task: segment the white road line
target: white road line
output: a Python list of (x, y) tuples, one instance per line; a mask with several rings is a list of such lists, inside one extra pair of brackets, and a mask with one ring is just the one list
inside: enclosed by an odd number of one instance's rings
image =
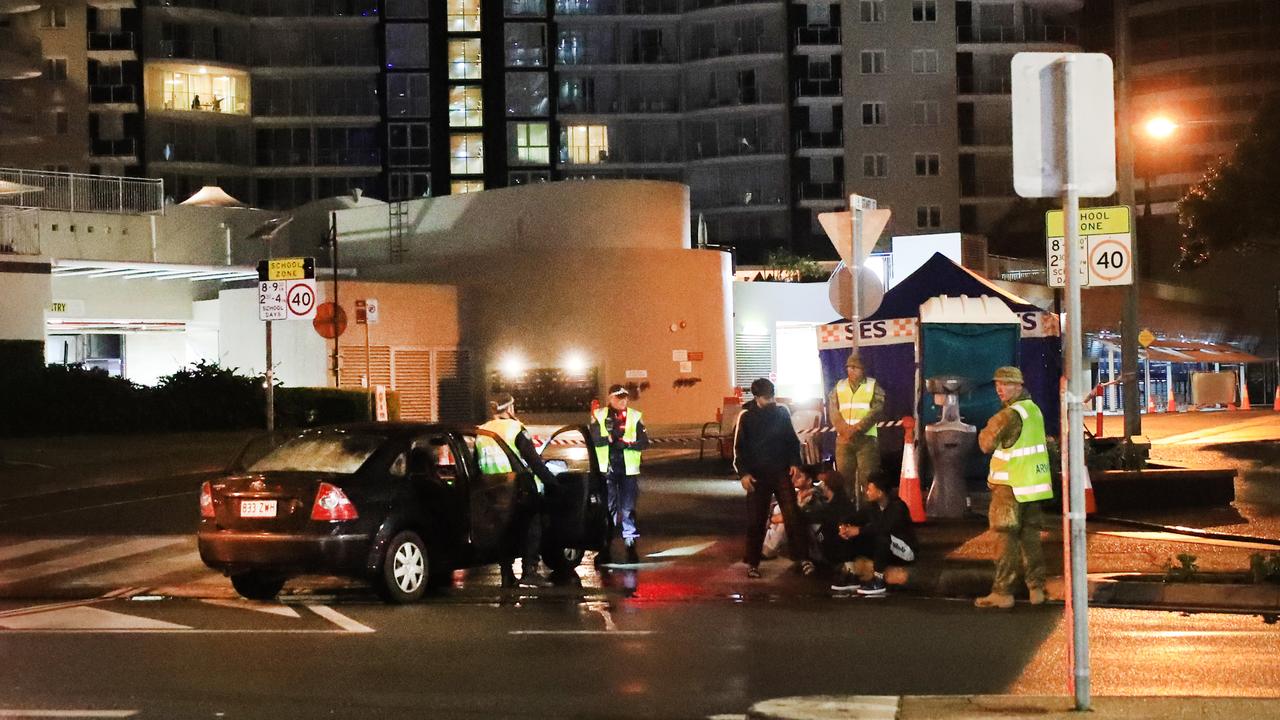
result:
[(73, 544), (84, 539), (79, 537), (65, 538), (32, 540), (1, 548), (0, 549), (0, 562), (6, 561)]
[(1249, 427), (1269, 424), (1275, 422), (1275, 417), (1267, 417), (1250, 419), (1241, 421), (1192, 431), (1153, 440), (1152, 445), (1187, 444), (1211, 444), (1210, 438), (1221, 435), (1225, 435)]
[(60, 710), (12, 709), (0, 708), (0, 718), (88, 718), (93, 719), (104, 718), (125, 718), (138, 716), (139, 710)]
[(81, 568), (159, 549), (186, 542), (186, 538), (167, 538), (143, 537), (120, 543), (112, 543), (96, 549), (57, 558), (25, 567), (6, 571), (0, 579), (0, 586), (10, 585), (24, 581), (75, 570)]
[(578, 636), (642, 636), (655, 634), (655, 631), (647, 630), (512, 630), (507, 633), (514, 636), (532, 636), (555, 635)]
[(307, 605), (308, 608), (318, 615), (328, 620), (344, 630), (353, 633), (372, 633), (376, 632), (374, 629), (360, 623), (327, 606), (321, 605)]
[(715, 545), (716, 541), (707, 542), (688, 546), (673, 548), (654, 553), (647, 554), (648, 558), (688, 557), (694, 555)]
[(189, 626), (84, 606), (57, 609), (0, 619), (0, 628), (15, 630), (47, 629), (52, 630), (96, 630), (119, 631), (148, 630), (187, 630)]
[(1276, 551), (1277, 547), (1274, 543), (1264, 543), (1238, 540), (1207, 538), (1168, 532), (1118, 531), (1095, 531), (1097, 535), (1162, 542), (1181, 543)]
[(201, 602), (210, 605), (221, 607), (254, 611), (292, 618), (301, 618), (295, 609), (284, 605), (238, 599), (232, 600), (202, 599)]
[(0, 635), (29, 634), (65, 634), (69, 635), (88, 634), (201, 634), (206, 635), (229, 634), (266, 634), (337, 635), (349, 635), (353, 633), (339, 629), (204, 629), (200, 628), (150, 629), (102, 629), (80, 628), (58, 629), (37, 628), (33, 629), (8, 629), (1, 631)]
[[(124, 568), (108, 569), (77, 577), (70, 585), (101, 585), (105, 582), (112, 585), (146, 585), (161, 577), (183, 571), (189, 571), (193, 574), (200, 573), (215, 573), (203, 564), (195, 547), (181, 548), (180, 554), (133, 565)], [(190, 544), (194, 546), (194, 539), (190, 539)]]

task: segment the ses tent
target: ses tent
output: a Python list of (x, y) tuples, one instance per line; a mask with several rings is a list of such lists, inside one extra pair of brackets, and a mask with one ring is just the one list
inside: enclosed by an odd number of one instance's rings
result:
[[(965, 379), (967, 388), (959, 397), (962, 420), (981, 428), (1000, 406), (991, 377), (996, 367), (1015, 364), (1023, 370), (1027, 390), (1045, 415), (1047, 433), (1056, 434), (1059, 414), (1059, 378), (1062, 372), (1058, 317), (997, 286), (939, 253), (886, 292), (878, 309), (858, 324), (858, 343), (866, 371), (885, 390), (885, 420), (914, 416), (918, 428), (940, 419), (940, 409), (923, 389), (925, 378), (956, 375)], [(854, 328), (847, 320), (819, 326), (819, 353), (825, 388), (828, 393), (845, 374), (844, 364), (851, 351)], [(900, 431), (881, 434), (893, 437), (901, 442)]]

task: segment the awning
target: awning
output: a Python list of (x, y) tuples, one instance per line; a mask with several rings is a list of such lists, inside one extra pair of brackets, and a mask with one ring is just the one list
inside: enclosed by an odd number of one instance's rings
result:
[(180, 204), (191, 206), (232, 208), (241, 208), (246, 207), (244, 203), (231, 196), (218, 186), (203, 186), (202, 188)]

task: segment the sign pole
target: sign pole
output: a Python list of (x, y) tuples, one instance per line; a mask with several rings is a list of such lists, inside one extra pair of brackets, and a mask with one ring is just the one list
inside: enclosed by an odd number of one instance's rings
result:
[[(274, 432), (274, 384), (273, 361), (273, 321), (269, 319), (265, 321), (265, 398), (266, 428), (268, 432)], [(273, 258), (272, 247), (272, 240), (274, 233), (266, 235), (266, 246), (268, 266)]]
[(1055, 76), (1061, 84), (1063, 111), (1057, 118), (1060, 123), (1063, 179), (1064, 233), (1066, 255), (1067, 351), (1066, 355), (1068, 412), (1064, 431), (1068, 444), (1068, 463), (1065, 468), (1069, 492), (1070, 550), (1071, 570), (1070, 579), (1074, 693), (1076, 710), (1084, 711), (1090, 708), (1090, 683), (1085, 515), (1083, 424), (1082, 400), (1085, 391), (1081, 384), (1082, 351), (1080, 259), (1079, 190), (1075, 183), (1074, 161), (1076, 138), (1072, 90), (1075, 58), (1069, 54), (1055, 64)]
[(859, 328), (861, 313), (860, 293), (858, 285), (859, 277), (863, 216), (861, 205), (861, 198), (854, 196), (851, 200), (851, 216), (852, 226), (850, 263), (851, 313), (850, 321), (851, 325), (851, 354), (857, 354), (859, 347)]
[(365, 359), (365, 384), (367, 392), (370, 415), (371, 419), (374, 417), (373, 410), (373, 386), (371, 374), (370, 331), (369, 323), (366, 318), (365, 327), (365, 345), (364, 349)]

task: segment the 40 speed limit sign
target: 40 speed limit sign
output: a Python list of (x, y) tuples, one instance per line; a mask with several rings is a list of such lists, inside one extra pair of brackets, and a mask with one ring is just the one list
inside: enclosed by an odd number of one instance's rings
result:
[[(1129, 285), (1133, 283), (1133, 260), (1130, 212), (1127, 206), (1082, 208), (1079, 213), (1081, 264), (1078, 270), (1081, 285), (1088, 287), (1115, 285)], [(1046, 260), (1048, 283), (1051, 287), (1065, 287), (1067, 269), (1062, 211), (1055, 210), (1046, 213)]]
[(258, 265), (259, 283), (259, 319), (265, 321), (314, 319), (318, 301), (314, 276), (314, 257), (299, 258), (279, 258), (260, 261)]

